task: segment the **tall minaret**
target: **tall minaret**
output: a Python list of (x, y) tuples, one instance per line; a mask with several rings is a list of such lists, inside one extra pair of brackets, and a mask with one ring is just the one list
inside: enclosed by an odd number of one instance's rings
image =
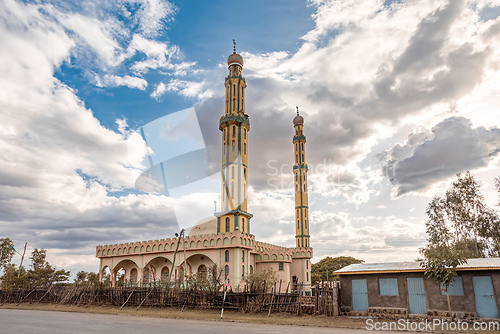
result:
[(247, 233), (251, 232), (249, 221), (252, 215), (247, 212), (248, 171), (247, 167), (248, 145), (248, 133), (250, 129), (249, 117), (245, 113), (245, 95), (246, 81), (242, 75), (243, 59), (236, 51), (236, 45), (233, 39), (234, 47), (234, 52), (227, 58), (229, 74), (225, 79), (226, 96), (225, 107), (225, 115), (220, 118), (219, 128), (222, 132), (222, 143), (223, 147), (222, 158), (222, 196), (221, 212), (216, 213), (218, 220), (218, 233), (225, 233), (237, 230)]
[(295, 204), (296, 226), (296, 247), (310, 247), (309, 237), (308, 203), (307, 190), (307, 174), (308, 168), (305, 162), (305, 148), (306, 138), (303, 134), (303, 117), (299, 115), (299, 111), (297, 106), (297, 116), (292, 120), (295, 128), (295, 134), (293, 139), (295, 158), (295, 163), (293, 167), (295, 191)]

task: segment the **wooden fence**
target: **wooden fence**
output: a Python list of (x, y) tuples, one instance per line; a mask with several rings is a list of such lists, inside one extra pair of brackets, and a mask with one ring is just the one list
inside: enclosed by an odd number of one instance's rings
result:
[[(93, 305), (98, 306), (139, 307), (143, 306), (152, 307), (180, 307), (218, 309), (222, 308), (223, 292), (207, 291), (192, 289), (166, 288), (156, 287), (133, 287), (115, 288), (72, 286), (52, 286), (44, 288), (0, 290), (0, 304), (11, 303), (45, 303), (81, 306), (88, 306)], [(246, 312), (265, 312), (272, 313), (277, 312), (300, 313), (301, 307), (301, 295), (297, 292), (278, 293), (273, 290), (269, 293), (245, 291), (241, 292), (227, 292), (224, 308)]]

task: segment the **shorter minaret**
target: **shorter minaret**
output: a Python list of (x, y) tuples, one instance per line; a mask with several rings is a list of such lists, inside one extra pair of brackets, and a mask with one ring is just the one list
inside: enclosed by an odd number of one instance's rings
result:
[(308, 168), (305, 162), (305, 148), (306, 138), (303, 133), (303, 125), (304, 121), (303, 117), (299, 115), (299, 111), (297, 106), (297, 115), (293, 120), (295, 131), (293, 139), (295, 158), (295, 163), (293, 167), (295, 192), (296, 240), (296, 247), (310, 247), (309, 237), (308, 203), (307, 190), (307, 174)]

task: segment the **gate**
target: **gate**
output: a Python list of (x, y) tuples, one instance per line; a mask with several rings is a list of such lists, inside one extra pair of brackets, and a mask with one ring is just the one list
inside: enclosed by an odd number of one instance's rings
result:
[(366, 279), (354, 279), (350, 282), (352, 282), (352, 287), (353, 309), (355, 311), (368, 311), (368, 299), (367, 286)]
[(498, 318), (498, 311), (492, 283), (491, 276), (473, 276), (473, 282), (477, 314), (479, 317)]
[(426, 301), (424, 281), (422, 277), (418, 277), (416, 278), (407, 278), (407, 282), (409, 299), (409, 314), (427, 314)]

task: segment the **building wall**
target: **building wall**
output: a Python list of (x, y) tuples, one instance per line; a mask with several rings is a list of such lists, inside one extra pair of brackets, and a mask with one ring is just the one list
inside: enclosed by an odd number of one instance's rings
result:
[(290, 292), (291, 287), (290, 262), (283, 262), (283, 270), (279, 270), (279, 262), (262, 262), (257, 264), (257, 270), (260, 271), (271, 269), (275, 271), (277, 279), (277, 284), (276, 289), (280, 291), (280, 292), (284, 292), (288, 289)]
[[(380, 308), (398, 308), (409, 309), (409, 304), (407, 280), (408, 277), (423, 277), (426, 297), (427, 311), (447, 311), (448, 307), (446, 295), (441, 295), (439, 285), (435, 279), (426, 277), (422, 272), (414, 273), (398, 273), (390, 274), (376, 273), (372, 274), (340, 275), (341, 289), (341, 306), (352, 309), (352, 288), (351, 281), (354, 279), (366, 279), (368, 294), (368, 302), (369, 308), (375, 307)], [(498, 311), (500, 308), (500, 270), (477, 270), (473, 271), (459, 271), (458, 274), (462, 279), (464, 296), (450, 296), (450, 300), (452, 311), (457, 312), (476, 313), (476, 305), (472, 277), (475, 276), (491, 276), (497, 304)], [(398, 278), (398, 296), (380, 296), (379, 281), (380, 278)]]

